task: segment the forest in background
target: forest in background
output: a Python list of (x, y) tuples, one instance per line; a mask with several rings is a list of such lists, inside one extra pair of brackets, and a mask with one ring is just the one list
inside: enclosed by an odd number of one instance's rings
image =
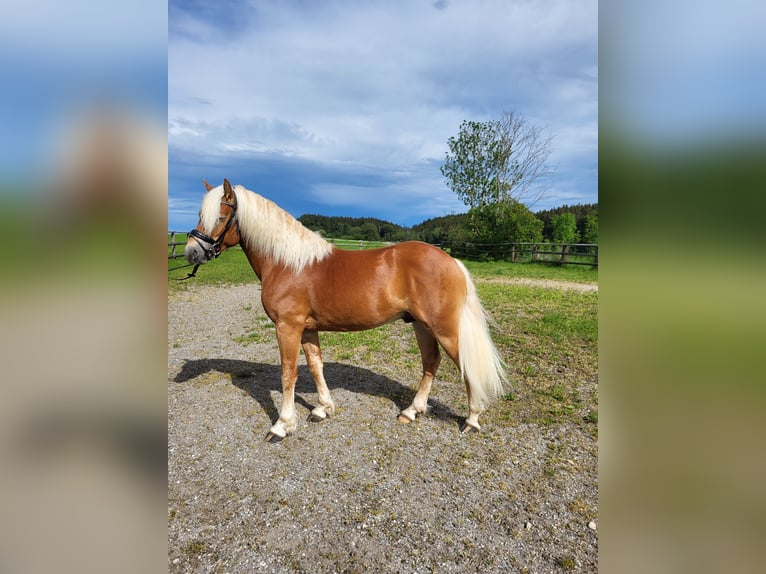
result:
[[(320, 233), (325, 237), (330, 238), (372, 241), (390, 241), (419, 240), (434, 244), (461, 242), (480, 241), (470, 212), (432, 218), (408, 228), (390, 222), (368, 217), (361, 218), (307, 214), (301, 216), (299, 220), (304, 226)], [(507, 236), (497, 238), (510, 243), (526, 240), (554, 242), (562, 238), (556, 236), (556, 223), (559, 222), (559, 228), (573, 219), (575, 230), (570, 232), (568, 239), (578, 242), (597, 243), (597, 229), (598, 203), (569, 206), (565, 205), (552, 209), (539, 211), (530, 215), (541, 223), (534, 226), (539, 232), (539, 236), (513, 237), (513, 230), (508, 231)]]

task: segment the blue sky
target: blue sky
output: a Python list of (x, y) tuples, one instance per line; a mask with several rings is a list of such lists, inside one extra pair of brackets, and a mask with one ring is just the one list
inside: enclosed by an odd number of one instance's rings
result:
[(340, 0), (191, 2), (170, 0), (168, 18), (169, 228), (182, 230), (195, 226), (205, 178), (217, 186), (225, 177), (272, 199), (296, 216), (306, 213), (377, 217), (408, 226), (439, 215), (466, 211), (439, 173), (449, 137), (457, 134), (461, 121), (499, 119), (504, 111), (516, 111), (554, 136), (550, 161), (556, 170), (546, 197), (534, 209), (597, 201), (598, 40), (596, 0), (557, 0), (525, 1), (391, 0), (384, 2)]

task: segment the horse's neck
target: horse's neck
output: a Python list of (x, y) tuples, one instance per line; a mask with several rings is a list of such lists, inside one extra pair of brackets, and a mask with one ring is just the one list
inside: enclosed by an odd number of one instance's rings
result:
[(268, 278), (275, 266), (275, 263), (272, 258), (267, 256), (260, 252), (253, 249), (246, 245), (246, 242), (242, 241), (239, 245), (242, 247), (251, 266), (259, 280), (263, 283), (265, 277)]

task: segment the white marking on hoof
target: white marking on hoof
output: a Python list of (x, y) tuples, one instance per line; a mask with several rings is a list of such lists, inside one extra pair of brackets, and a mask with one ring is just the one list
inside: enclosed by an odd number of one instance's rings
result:
[(313, 422), (322, 422), (328, 417), (328, 413), (326, 412), (325, 407), (320, 405), (314, 408), (311, 412), (308, 418), (308, 421)]
[(479, 432), (480, 428), (481, 427), (479, 427), (467, 422), (464, 422), (459, 431), (463, 434), (467, 434), (477, 432)]
[(398, 417), (397, 421), (403, 424), (408, 424), (416, 420), (417, 413), (414, 408), (411, 406), (401, 412)]
[(273, 435), (278, 437), (281, 439), (285, 438), (289, 431), (294, 430), (297, 426), (296, 424), (290, 425), (290, 427), (287, 426), (282, 419), (278, 419), (277, 421), (270, 429), (269, 435)]

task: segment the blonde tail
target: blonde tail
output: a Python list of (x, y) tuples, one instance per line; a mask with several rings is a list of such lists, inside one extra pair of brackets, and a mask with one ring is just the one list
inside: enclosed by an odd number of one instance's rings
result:
[(458, 348), (461, 373), (471, 390), (472, 396), (476, 398), (481, 405), (485, 405), (493, 398), (503, 394), (503, 382), (507, 380), (505, 365), (493, 343), (489, 332), (486, 314), (477, 295), (475, 286), (465, 266), (460, 261), (455, 260), (465, 276), (466, 280), (467, 294), (460, 319)]

